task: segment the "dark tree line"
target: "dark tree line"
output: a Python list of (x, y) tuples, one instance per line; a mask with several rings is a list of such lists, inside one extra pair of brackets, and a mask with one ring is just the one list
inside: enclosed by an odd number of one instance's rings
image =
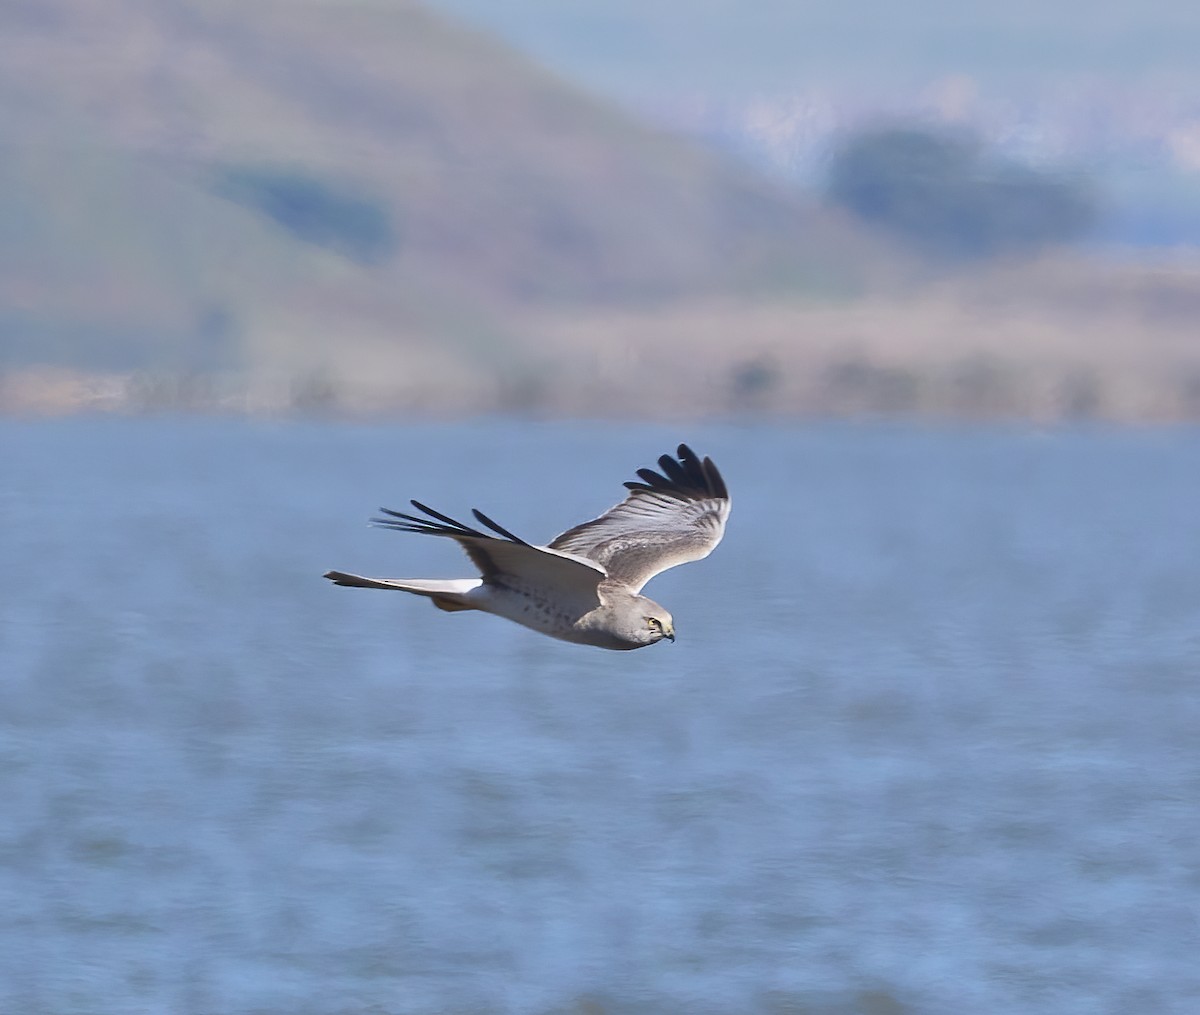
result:
[(380, 264), (393, 254), (398, 244), (398, 237), (388, 210), (382, 203), (362, 196), (344, 187), (296, 170), (236, 167), (223, 170), (215, 181), (216, 193), (265, 215), (303, 241), (336, 250), (362, 264)]
[(1092, 189), (1083, 179), (1022, 166), (990, 155), (976, 139), (965, 134), (906, 127), (889, 127), (864, 131), (848, 138), (833, 156), (828, 183), (828, 199), (869, 223), (885, 230), (926, 255), (947, 258), (977, 258), (1033, 252), (1080, 238), (1096, 224), (1099, 209)]

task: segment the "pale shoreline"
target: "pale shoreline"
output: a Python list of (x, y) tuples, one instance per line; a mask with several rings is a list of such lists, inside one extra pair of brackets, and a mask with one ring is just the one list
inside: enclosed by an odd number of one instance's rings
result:
[(555, 418), (711, 418), (740, 415), (787, 418), (876, 416), (960, 420), (1007, 419), (1040, 423), (1093, 419), (1137, 423), (1200, 421), (1200, 266), (1189, 260), (1174, 265), (1106, 266), (1087, 261), (1049, 260), (889, 288), (848, 298), (698, 299), (635, 309), (597, 307), (520, 310), (504, 329), (448, 337), (432, 330), (347, 317), (334, 338), (301, 319), (246, 333), (224, 370), (147, 369), (118, 371), (32, 364), (0, 368), (0, 416), (177, 411), (255, 415), (419, 416), (431, 418), (511, 414)]
[(347, 420), (456, 420), (483, 416), (631, 421), (750, 419), (756, 420), (887, 419), (956, 423), (1003, 422), (1055, 425), (1090, 421), (1138, 425), (1174, 425), (1200, 422), (1200, 390), (1191, 376), (1133, 376), (1095, 370), (1049, 370), (964, 361), (924, 371), (846, 360), (815, 365), (812, 373), (800, 378), (774, 378), (769, 364), (749, 363), (685, 387), (615, 387), (562, 377), (557, 387), (531, 380), (525, 388), (478, 379), (412, 389), (359, 388), (303, 377), (290, 379), (133, 373), (89, 373), (58, 368), (39, 368), (0, 374), (0, 418), (36, 420), (76, 416), (150, 417), (167, 413), (182, 415)]

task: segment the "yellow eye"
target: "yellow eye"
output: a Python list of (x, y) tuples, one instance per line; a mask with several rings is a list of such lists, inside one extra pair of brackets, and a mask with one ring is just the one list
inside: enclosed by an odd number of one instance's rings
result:
[(648, 627), (652, 630), (662, 632), (662, 623), (656, 618), (651, 617), (647, 619)]

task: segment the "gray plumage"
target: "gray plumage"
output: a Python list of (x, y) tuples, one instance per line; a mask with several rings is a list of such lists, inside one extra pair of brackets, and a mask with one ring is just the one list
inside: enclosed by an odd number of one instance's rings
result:
[(678, 446), (677, 459), (665, 454), (657, 460), (661, 471), (638, 469), (639, 482), (627, 482), (627, 498), (596, 518), (566, 530), (545, 546), (532, 546), (476, 509), (472, 514), (484, 531), (464, 524), (414, 500), (411, 505), (426, 517), (385, 509), (373, 522), (381, 527), (455, 539), (479, 571), (479, 577), (466, 579), (398, 579), (368, 578), (336, 570), (324, 576), (342, 586), (401, 590), (429, 598), (444, 611), (477, 610), (496, 614), (558, 639), (612, 649), (633, 649), (675, 637), (673, 621), (667, 610), (639, 592), (653, 576), (673, 566), (706, 557), (722, 538), (731, 504), (723, 479), (709, 458), (700, 459), (685, 445)]

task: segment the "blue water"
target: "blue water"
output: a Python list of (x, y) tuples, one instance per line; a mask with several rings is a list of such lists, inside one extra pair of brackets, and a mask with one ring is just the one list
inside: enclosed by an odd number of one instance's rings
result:
[[(0, 422), (0, 1012), (37, 1013), (751, 1013), (1192, 1013), (1200, 1009), (1200, 436), (1187, 430), (955, 430), (877, 426), (643, 426), (513, 423), (363, 426), (161, 419)], [(370, 513), (414, 496), (453, 514), (477, 505), (525, 537), (540, 541), (618, 500), (621, 481), (683, 438), (719, 462), (735, 499), (727, 539), (709, 559), (659, 576), (646, 591), (673, 612), (680, 641), (622, 654), (558, 643), (490, 616), (442, 613), (411, 596), (331, 587), (319, 577), (328, 567), (402, 576), (465, 576), (472, 572), (453, 544), (367, 528)]]

